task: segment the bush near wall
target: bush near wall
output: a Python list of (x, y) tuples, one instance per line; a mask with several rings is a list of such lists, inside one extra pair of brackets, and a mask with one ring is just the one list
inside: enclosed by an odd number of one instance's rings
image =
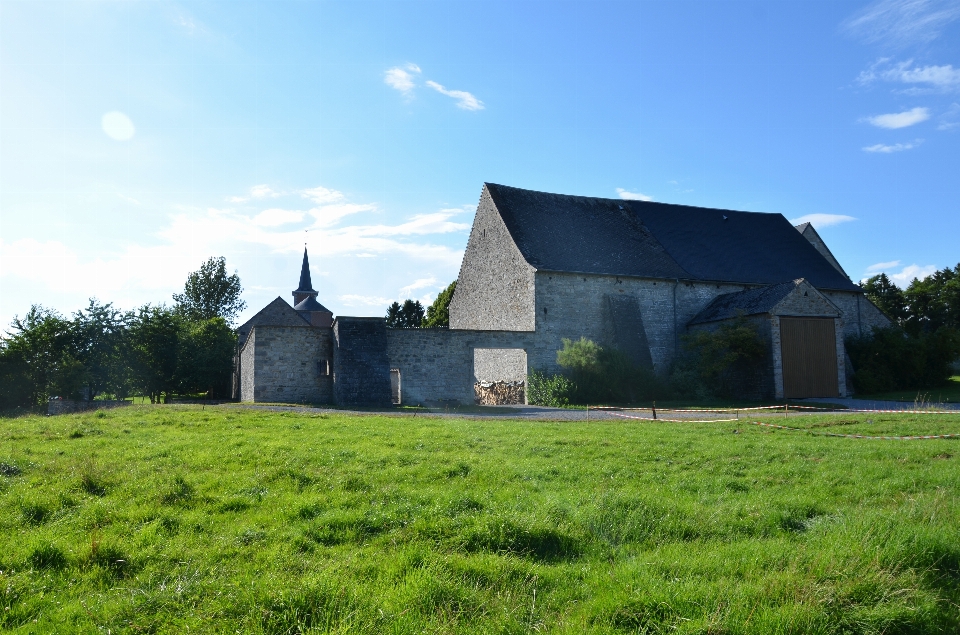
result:
[(928, 389), (946, 385), (954, 371), (951, 364), (960, 356), (960, 331), (945, 326), (931, 333), (908, 334), (896, 326), (882, 329), (874, 329), (870, 335), (849, 337), (846, 342), (846, 348), (852, 362), (854, 371), (853, 380), (856, 391), (862, 393), (873, 393), (897, 390)]
[(755, 400), (763, 397), (762, 392), (766, 366), (770, 357), (768, 344), (760, 333), (756, 324), (742, 315), (711, 330), (699, 330), (683, 337), (683, 348), (675, 363), (671, 377), (671, 385), (677, 397), (716, 397), (750, 399)]

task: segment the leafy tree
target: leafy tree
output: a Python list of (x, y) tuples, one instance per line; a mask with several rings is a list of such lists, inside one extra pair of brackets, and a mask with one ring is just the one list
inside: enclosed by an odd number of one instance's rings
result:
[(83, 365), (77, 360), (72, 324), (58, 313), (35, 304), (22, 319), (15, 317), (12, 324), (12, 331), (7, 333), (2, 346), (6, 373), (16, 373), (15, 381), (24, 391), (21, 401), (26, 404), (41, 405), (49, 395), (79, 398), (86, 379)]
[(177, 373), (177, 382), (179, 391), (185, 393), (205, 393), (209, 398), (229, 396), (234, 354), (236, 345), (236, 335), (223, 318), (216, 317), (209, 320), (197, 322), (189, 322), (182, 325), (178, 350)]
[(157, 306), (145, 305), (138, 310), (130, 325), (130, 337), (134, 382), (137, 387), (150, 397), (151, 403), (159, 402), (162, 395), (166, 403), (177, 388), (177, 376), (180, 340), (180, 334), (185, 322), (178, 312), (163, 305)]
[(915, 335), (921, 332), (933, 332), (943, 327), (960, 328), (960, 263), (954, 268), (944, 268), (921, 280), (915, 278), (903, 293), (906, 303), (906, 318), (904, 326), (907, 331)]
[(890, 280), (884, 272), (880, 274), (869, 278), (862, 284), (866, 296), (892, 320), (902, 326), (907, 316), (906, 300), (903, 291)]
[(84, 366), (91, 399), (102, 393), (111, 394), (120, 399), (125, 398), (129, 392), (132, 380), (128, 347), (129, 342), (127, 324), (131, 316), (123, 314), (110, 303), (101, 304), (95, 299), (90, 299), (87, 308), (76, 312), (71, 325), (76, 358)]
[(855, 371), (853, 379), (856, 390), (866, 394), (898, 390), (935, 388), (947, 384), (952, 373), (951, 362), (960, 357), (960, 332), (950, 327), (943, 327), (933, 332), (922, 332), (916, 335), (908, 334), (896, 326), (882, 329), (874, 329), (872, 334), (848, 338), (845, 345)]
[(196, 321), (223, 317), (228, 323), (247, 306), (240, 298), (242, 287), (237, 273), (227, 275), (224, 257), (209, 259), (203, 263), (198, 271), (189, 274), (182, 294), (174, 294), (173, 298), (177, 305), (177, 310), (189, 319)]
[(397, 328), (418, 328), (422, 325), (425, 313), (424, 308), (419, 301), (408, 299), (401, 305), (396, 301), (388, 307), (385, 319), (388, 327)]
[(427, 328), (442, 327), (449, 327), (449, 305), (452, 299), (456, 286), (456, 281), (453, 281), (447, 288), (440, 292), (434, 302), (426, 310), (426, 317), (423, 323), (423, 327)]

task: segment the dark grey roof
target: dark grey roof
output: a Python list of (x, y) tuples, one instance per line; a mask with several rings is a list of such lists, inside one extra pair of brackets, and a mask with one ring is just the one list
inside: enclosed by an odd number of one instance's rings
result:
[(302, 264), (299, 286), (297, 290), (293, 291), (294, 294), (308, 294), (317, 295), (317, 293), (312, 287), (308, 256), (306, 247), (305, 246)]
[(859, 289), (841, 274), (780, 214), (742, 212), (640, 201), (571, 196), (538, 192), (488, 183), (486, 187), (515, 242), (526, 260), (537, 269), (545, 270), (661, 278), (674, 278), (756, 284), (773, 284), (804, 277), (817, 288), (855, 291)]
[(321, 311), (333, 314), (317, 301), (315, 297), (311, 295), (299, 303), (294, 308), (295, 311)]
[(292, 326), (305, 327), (311, 325), (281, 297), (278, 297), (237, 329), (239, 347), (243, 346), (250, 331), (256, 326)]
[(745, 316), (768, 313), (782, 300), (793, 291), (802, 280), (796, 280), (779, 284), (749, 289), (739, 292), (724, 294), (717, 297), (695, 316), (688, 324), (695, 324), (729, 319), (741, 314)]

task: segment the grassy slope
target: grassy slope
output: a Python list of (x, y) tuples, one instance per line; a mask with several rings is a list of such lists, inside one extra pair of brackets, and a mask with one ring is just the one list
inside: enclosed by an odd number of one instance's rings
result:
[[(563, 423), (326, 416), (188, 407), (134, 407), (102, 414), (0, 420), (0, 533), (0, 626), (25, 632), (235, 632), (475, 632), (884, 633), (951, 632), (960, 620), (960, 440), (887, 442), (815, 437), (805, 434), (731, 424)], [(897, 415), (794, 418), (790, 424), (862, 432), (960, 432), (960, 416), (927, 417)]]

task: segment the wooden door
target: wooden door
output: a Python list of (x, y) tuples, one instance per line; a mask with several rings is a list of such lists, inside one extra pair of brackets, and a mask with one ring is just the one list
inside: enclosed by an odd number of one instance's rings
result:
[(833, 318), (794, 318), (780, 317), (780, 329), (784, 394), (785, 398), (834, 397), (839, 396), (835, 323)]

